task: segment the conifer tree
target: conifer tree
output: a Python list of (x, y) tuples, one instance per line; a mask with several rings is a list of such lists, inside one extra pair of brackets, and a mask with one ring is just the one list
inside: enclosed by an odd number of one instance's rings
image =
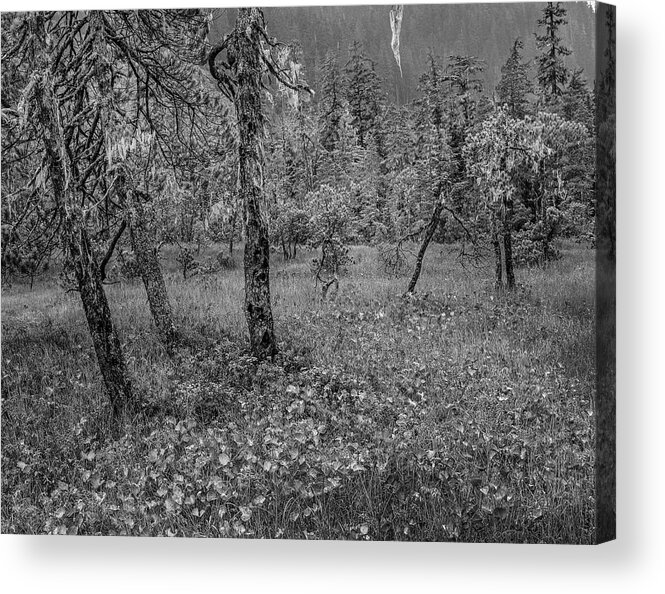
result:
[(449, 109), (451, 117), (451, 123), (464, 136), (466, 132), (476, 121), (478, 104), (483, 85), (480, 75), (484, 69), (484, 62), (473, 56), (462, 56), (457, 55), (449, 57), (445, 72), (445, 79), (447, 83), (452, 104)]
[[(192, 80), (193, 64), (184, 57), (199, 53), (206, 21), (199, 13), (171, 11), (167, 25), (163, 11), (129, 12), (76, 11), (13, 14), (6, 24), (15, 34), (3, 59), (3, 84), (7, 79), (4, 72), (23, 68), (35, 74), (29, 78), (13, 77), (19, 84), (11, 94), (2, 94), (18, 127), (11, 127), (30, 148), (28, 163), (36, 167), (39, 183), (35, 185), (21, 174), (22, 194), (29, 195), (37, 213), (50, 228), (43, 253), (59, 238), (64, 260), (63, 278), (79, 293), (104, 384), (112, 405), (114, 421), (119, 421), (134, 402), (120, 339), (104, 289), (105, 267), (126, 225), (137, 238), (136, 217), (121, 223), (109, 244), (110, 228), (126, 215), (113, 190), (121, 167), (119, 155), (127, 152), (128, 141), (115, 135), (121, 129), (150, 130), (161, 137), (167, 124), (152, 111), (156, 103), (192, 117), (199, 113), (195, 96), (199, 88)], [(155, 258), (151, 261), (149, 298), (153, 314), (159, 309), (157, 324), (167, 343), (172, 339), (173, 327), (164, 286), (156, 287), (153, 281), (162, 276)], [(134, 87), (130, 72), (136, 77), (135, 109), (126, 109), (128, 101), (121, 89)], [(146, 248), (145, 257), (153, 256), (145, 235), (138, 244)], [(152, 296), (160, 297), (160, 307), (155, 310)], [(171, 135), (169, 141), (172, 146), (179, 134)], [(176, 60), (172, 52), (177, 46), (180, 56)]]
[(381, 94), (380, 81), (375, 71), (374, 62), (363, 55), (362, 45), (355, 40), (349, 48), (350, 57), (345, 66), (346, 88), (346, 95), (353, 126), (356, 131), (360, 147), (367, 148), (370, 136), (375, 130), (377, 118), (379, 114), (381, 102)]
[(571, 54), (570, 50), (563, 45), (558, 33), (561, 26), (567, 24), (565, 8), (559, 3), (548, 2), (542, 13), (542, 17), (538, 21), (539, 28), (543, 28), (544, 32), (540, 35), (536, 34), (536, 45), (543, 53), (537, 58), (538, 64), (538, 82), (545, 97), (550, 101), (559, 98), (563, 93), (565, 85), (568, 79), (568, 72), (562, 58)]
[(322, 146), (329, 151), (334, 150), (342, 138), (342, 119), (345, 113), (344, 100), (344, 83), (339, 65), (337, 52), (328, 51), (321, 69), (321, 86), (319, 104), (321, 130), (320, 135)]
[(449, 204), (455, 207), (457, 211), (461, 213), (467, 210), (470, 205), (467, 197), (470, 186), (470, 181), (466, 174), (466, 165), (463, 150), (465, 139), (470, 132), (481, 120), (483, 116), (481, 112), (483, 84), (481, 77), (485, 65), (483, 61), (474, 56), (466, 56), (455, 55), (449, 57), (442, 83), (443, 98), (446, 108), (446, 122), (452, 159), (450, 175), (451, 187)]
[(443, 105), (443, 83), (444, 79), (439, 62), (430, 53), (428, 57), (429, 71), (422, 76), (420, 88), (422, 96), (418, 104), (417, 124), (418, 132), (418, 154), (416, 166), (419, 172), (420, 183), (423, 193), (431, 203), (431, 214), (427, 223), (423, 229), (424, 233), (420, 248), (417, 255), (413, 273), (405, 293), (410, 293), (414, 291), (420, 275), (425, 254), (441, 222), (441, 218), (450, 189), (451, 167), (452, 158), (447, 129), (447, 120)]
[(562, 114), (566, 119), (584, 124), (587, 128), (592, 129), (593, 125), (593, 98), (583, 74), (582, 68), (575, 70), (571, 76), (562, 98)]
[(521, 50), (524, 48), (522, 40), (518, 38), (514, 41), (510, 55), (504, 66), (501, 68), (502, 76), (497, 88), (497, 92), (499, 100), (502, 104), (505, 104), (511, 117), (520, 119), (525, 116), (528, 103), (528, 95), (533, 92), (534, 88), (528, 76), (529, 67), (528, 63), (522, 62)]

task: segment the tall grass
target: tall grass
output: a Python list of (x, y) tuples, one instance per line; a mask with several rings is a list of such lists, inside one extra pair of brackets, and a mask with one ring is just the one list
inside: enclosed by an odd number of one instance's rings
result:
[(593, 440), (594, 340), (594, 263), (592, 251), (572, 245), (563, 248), (563, 258), (544, 269), (518, 269), (518, 290), (508, 294), (494, 293), (491, 267), (462, 269), (449, 247), (434, 246), (426, 257), (417, 296), (401, 298), (407, 279), (386, 276), (372, 247), (354, 247), (352, 263), (334, 298), (323, 302), (310, 274), (308, 253), (289, 263), (274, 255), (271, 280), (276, 328), (282, 352), (274, 362), (259, 364), (248, 354), (243, 307), (243, 276), (238, 253), (236, 269), (183, 280), (171, 258), (165, 262), (167, 284), (184, 345), (169, 359), (155, 336), (141, 284), (132, 281), (107, 288), (141, 407), (122, 438), (111, 438), (106, 402), (77, 296), (63, 293), (50, 278), (33, 288), (15, 286), (2, 294), (2, 528), (3, 532), (432, 540), (589, 543), (594, 541)]

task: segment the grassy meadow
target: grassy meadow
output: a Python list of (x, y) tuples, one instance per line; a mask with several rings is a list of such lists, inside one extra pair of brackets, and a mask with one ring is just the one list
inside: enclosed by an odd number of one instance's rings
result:
[(39, 280), (32, 290), (18, 283), (2, 292), (2, 533), (497, 542), (591, 543), (594, 539), (594, 251), (573, 243), (562, 245), (562, 258), (545, 269), (516, 269), (518, 290), (502, 295), (493, 289), (493, 262), (478, 268), (462, 268), (452, 247), (433, 245), (426, 257), (416, 296), (401, 297), (409, 277), (392, 277), (383, 272), (375, 248), (353, 247), (353, 262), (334, 296), (323, 303), (308, 266), (313, 255), (302, 250), (295, 261), (284, 262), (277, 252), (271, 258), (273, 309), (281, 352), (274, 362), (259, 364), (249, 356), (243, 308), (242, 251), (234, 251), (236, 268), (182, 279), (173, 253), (163, 252), (167, 285), (183, 340), (171, 358), (157, 341), (140, 279), (106, 287), (140, 405), (121, 436), (109, 430), (109, 410), (77, 293), (64, 293), (53, 276)]

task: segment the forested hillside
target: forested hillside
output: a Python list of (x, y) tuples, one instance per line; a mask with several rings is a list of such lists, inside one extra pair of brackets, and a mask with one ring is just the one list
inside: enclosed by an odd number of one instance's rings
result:
[[(404, 103), (414, 99), (419, 78), (424, 71), (428, 52), (445, 57), (452, 55), (473, 55), (486, 62), (483, 79), (488, 89), (494, 88), (500, 79), (502, 66), (515, 38), (519, 37), (525, 42), (524, 57), (531, 60), (537, 53), (534, 37), (534, 25), (542, 8), (542, 2), (513, 2), (502, 4), (437, 4), (405, 5), (401, 34), (402, 77), (394, 60), (390, 46), (389, 6), (325, 6), (266, 8), (265, 12), (270, 34), (285, 42), (298, 41), (302, 46), (307, 75), (314, 87), (318, 86), (317, 72), (329, 50), (338, 50), (345, 59), (347, 48), (355, 40), (362, 42), (367, 56), (376, 62), (377, 71), (391, 99)], [(574, 51), (566, 61), (571, 70), (582, 67), (590, 84), (594, 81), (594, 12), (587, 2), (565, 2), (569, 20), (567, 27), (561, 31), (563, 42)], [(234, 21), (235, 9), (220, 9), (215, 11), (215, 20), (212, 30), (213, 39), (219, 39)]]

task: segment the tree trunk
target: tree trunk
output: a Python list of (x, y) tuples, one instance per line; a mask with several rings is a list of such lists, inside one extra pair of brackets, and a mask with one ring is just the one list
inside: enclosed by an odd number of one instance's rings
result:
[(504, 206), (496, 214), (497, 219), (495, 226), (494, 240), (493, 242), (496, 260), (496, 285), (497, 289), (513, 289), (515, 285), (514, 265), (512, 253), (512, 221), (511, 210), (509, 206)]
[(132, 397), (130, 384), (120, 343), (102, 283), (99, 267), (90, 244), (81, 207), (72, 191), (71, 177), (65, 155), (64, 136), (58, 123), (57, 110), (47, 75), (43, 75), (35, 89), (39, 120), (42, 127), (46, 161), (54, 198), (62, 214), (61, 236), (67, 264), (73, 269), (100, 370), (112, 406), (113, 418), (117, 421), (122, 419)]
[(63, 237), (69, 262), (73, 265), (75, 276), (100, 369), (113, 410), (113, 418), (117, 421), (121, 420), (127, 411), (127, 407), (131, 400), (131, 388), (120, 342), (113, 322), (109, 305), (103, 287), (97, 263), (80, 213), (66, 213), (63, 225)]
[(229, 242), (229, 255), (232, 256), (233, 252), (235, 232), (236, 223), (237, 215), (237, 209), (234, 208), (231, 218), (231, 224)]
[(420, 275), (422, 267), (422, 263), (427, 249), (433, 237), (439, 223), (441, 214), (443, 207), (443, 203), (441, 199), (439, 199), (435, 207), (430, 220), (426, 229), (425, 235), (418, 253), (415, 264), (414, 271), (408, 286), (406, 293), (411, 293), (414, 291)]
[(548, 226), (546, 195), (545, 178), (544, 161), (541, 159), (538, 165), (539, 189), (539, 214), (542, 236), (541, 242), (542, 258), (542, 264), (545, 265), (550, 259), (550, 251), (549, 247), (550, 241)]
[(269, 261), (269, 245), (267, 227), (262, 211), (264, 184), (263, 174), (264, 166), (264, 121), (261, 104), (262, 90), (261, 36), (262, 16), (259, 8), (240, 8), (238, 14), (233, 42), (236, 57), (237, 91), (235, 102), (238, 122), (239, 140), (239, 174), (240, 192), (243, 203), (246, 238), (244, 256), (245, 290), (245, 311), (249, 330), (251, 349), (254, 356), (261, 360), (273, 356), (277, 353), (270, 294)]
[(140, 199), (132, 189), (127, 189), (125, 179), (121, 177), (118, 182), (118, 192), (126, 210), (132, 248), (136, 257), (138, 266), (145, 288), (151, 313), (160, 339), (169, 353), (176, 342), (176, 332), (172, 310), (151, 232), (145, 220), (145, 213)]
[(503, 285), (503, 271), (502, 254), (500, 236), (496, 228), (493, 233), (493, 240), (492, 242), (494, 250), (495, 256), (495, 285), (497, 289), (501, 288)]
[(512, 252), (512, 232), (509, 225), (505, 223), (503, 231), (504, 258), (507, 288), (514, 289), (515, 283), (514, 266)]

